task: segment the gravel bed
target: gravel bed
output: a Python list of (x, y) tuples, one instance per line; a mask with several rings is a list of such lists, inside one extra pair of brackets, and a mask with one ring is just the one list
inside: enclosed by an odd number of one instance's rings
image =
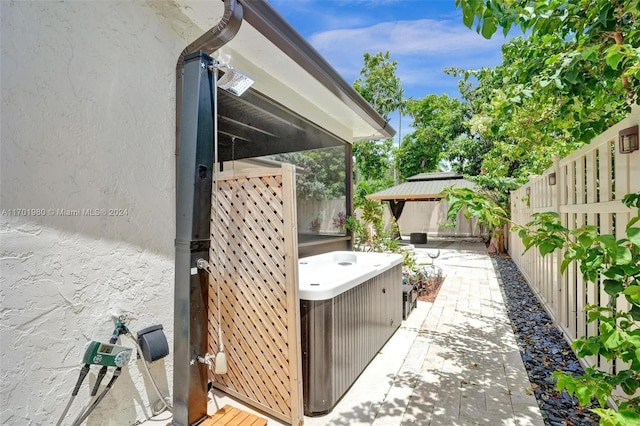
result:
[(551, 375), (556, 369), (581, 374), (583, 370), (570, 346), (556, 327), (529, 287), (526, 281), (509, 256), (502, 255), (491, 255), (494, 266), (499, 273), (506, 306), (531, 385), (546, 424), (552, 426), (578, 426), (597, 425), (599, 417), (588, 410), (594, 406), (580, 407), (576, 399), (569, 396), (565, 391), (561, 393), (556, 390)]

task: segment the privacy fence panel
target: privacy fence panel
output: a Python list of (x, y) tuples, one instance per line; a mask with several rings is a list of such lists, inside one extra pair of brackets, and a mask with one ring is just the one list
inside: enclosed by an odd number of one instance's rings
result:
[[(554, 165), (540, 176), (532, 177), (528, 184), (511, 193), (511, 213), (513, 222), (523, 225), (530, 221), (533, 213), (550, 211), (558, 213), (563, 225), (570, 229), (576, 229), (584, 225), (596, 225), (601, 233), (615, 235), (617, 239), (625, 238), (625, 228), (633, 213), (620, 202), (625, 194), (640, 191), (640, 149), (630, 153), (621, 153), (619, 146), (619, 131), (640, 124), (640, 108), (634, 107), (629, 116), (592, 140), (590, 144), (584, 146), (565, 158), (556, 160)], [(541, 258), (539, 251), (533, 249), (526, 253), (518, 235), (512, 232), (509, 236), (509, 248), (510, 254), (548, 312), (570, 343), (579, 337), (598, 335), (598, 323), (588, 324), (584, 308), (590, 304), (605, 306), (609, 303), (609, 296), (602, 290), (602, 286), (584, 282), (578, 266), (572, 263), (563, 274), (560, 269), (563, 253), (556, 252)], [(587, 365), (610, 369), (616, 367), (605, 360), (592, 357), (585, 360)], [(627, 302), (623, 297), (617, 300), (618, 308), (625, 308)]]
[(219, 173), (218, 190), (212, 196), (209, 301), (209, 353), (218, 353), (218, 330), (222, 327), (224, 348), (227, 355), (228, 373), (223, 375), (210, 374), (214, 386), (233, 396), (290, 424), (299, 425), (303, 421), (300, 346), (300, 325), (297, 268), (297, 242), (294, 167), (284, 164), (281, 169), (270, 168), (248, 169)]

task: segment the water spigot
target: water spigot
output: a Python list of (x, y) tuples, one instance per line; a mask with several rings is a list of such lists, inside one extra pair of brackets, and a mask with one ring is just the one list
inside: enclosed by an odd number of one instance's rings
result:
[(191, 361), (191, 365), (194, 365), (196, 361), (197, 362), (202, 364), (206, 364), (209, 369), (213, 369), (213, 362), (212, 360), (215, 356), (209, 353), (207, 353), (203, 356), (198, 356), (193, 360)]

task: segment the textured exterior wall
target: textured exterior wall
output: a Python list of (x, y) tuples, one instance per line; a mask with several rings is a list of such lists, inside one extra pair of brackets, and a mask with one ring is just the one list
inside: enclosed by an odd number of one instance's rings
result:
[[(175, 214), (175, 66), (178, 55), (201, 31), (166, 3), (122, 2), (4, 2), (0, 3), (1, 28), (2, 98), (0, 256), (0, 424), (15, 425), (55, 424), (66, 403), (77, 378), (83, 346), (88, 339), (109, 340), (113, 327), (111, 312), (128, 312), (132, 331), (161, 322), (172, 346)], [(157, 399), (149, 382), (142, 376), (139, 361), (133, 360), (87, 424), (92, 425), (127, 425), (150, 415), (149, 405)], [(172, 367), (171, 356), (151, 366), (162, 390), (169, 395)], [(69, 414), (69, 423), (89, 400), (89, 383), (94, 384), (96, 371), (92, 370)]]

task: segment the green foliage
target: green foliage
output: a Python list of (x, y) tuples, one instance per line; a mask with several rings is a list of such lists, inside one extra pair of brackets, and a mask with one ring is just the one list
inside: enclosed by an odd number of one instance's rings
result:
[[(579, 89), (566, 87), (561, 90), (555, 85), (540, 86), (541, 76), (540, 64), (544, 63), (553, 49), (546, 38), (533, 34), (526, 39), (519, 37), (513, 39), (503, 46), (503, 62), (500, 66), (479, 70), (447, 70), (452, 74), (463, 78), (460, 88), (463, 96), (470, 106), (472, 117), (469, 122), (471, 143), (454, 145), (456, 149), (447, 154), (451, 160), (463, 158), (465, 163), (480, 164), (488, 176), (498, 179), (512, 178), (524, 183), (530, 174), (539, 174), (551, 165), (555, 157), (564, 157), (623, 117), (628, 109), (623, 92), (614, 90), (599, 76), (594, 76), (593, 86), (583, 86)], [(474, 86), (468, 82), (472, 79), (478, 80)]]
[(359, 181), (354, 188), (353, 199), (354, 209), (362, 209), (366, 212), (376, 212), (376, 215), (382, 215), (383, 208), (382, 204), (377, 201), (367, 199), (366, 196), (388, 187), (390, 182), (386, 181), (364, 180), (366, 181)]
[(518, 178), (508, 177), (498, 177), (494, 176), (490, 173), (483, 173), (477, 176), (468, 177), (469, 179), (478, 185), (487, 196), (498, 203), (504, 210), (508, 212), (510, 205), (510, 200), (509, 196), (510, 192), (518, 188), (529, 180), (522, 177)]
[[(399, 78), (395, 75), (397, 68), (397, 62), (391, 60), (389, 52), (384, 53), (379, 52), (374, 55), (364, 53), (364, 65), (360, 72), (360, 76), (353, 84), (354, 89), (360, 93), (387, 121), (391, 112), (404, 108), (403, 91)], [(383, 189), (392, 185), (391, 169), (393, 162), (393, 141), (389, 139), (382, 142), (365, 140), (354, 142), (353, 147), (353, 154), (355, 158), (354, 180), (356, 184), (354, 206), (358, 208), (367, 203), (365, 196), (379, 189)]]
[(386, 53), (379, 52), (374, 55), (367, 53), (364, 54), (364, 65), (360, 72), (360, 76), (353, 84), (354, 89), (368, 101), (378, 113), (388, 120), (390, 113), (401, 108), (403, 104), (403, 89), (399, 78), (395, 75), (397, 68), (397, 62), (391, 60), (388, 50)]
[(397, 168), (402, 179), (424, 172), (434, 171), (442, 158), (442, 154), (454, 140), (467, 131), (466, 122), (468, 118), (468, 110), (465, 104), (457, 99), (444, 95), (428, 95), (422, 99), (416, 100), (407, 100), (406, 105), (406, 111), (413, 119), (414, 132), (405, 136), (397, 152)]
[(460, 169), (474, 165), (463, 172), (478, 176), (478, 163), (491, 179), (513, 178), (521, 182), (531, 174), (539, 174), (551, 165), (554, 157), (564, 156), (620, 120), (628, 113), (631, 103), (637, 103), (640, 84), (640, 13), (637, 0), (456, 0), (456, 5), (462, 9), (464, 24), (489, 38), (501, 27), (505, 35), (515, 26), (527, 36), (513, 38), (503, 46), (503, 60), (500, 66), (478, 70), (449, 69), (448, 73), (462, 77), (460, 89), (472, 112), (469, 137), (471, 141), (455, 144), (448, 157), (461, 163)]
[(346, 223), (345, 228), (353, 233), (354, 239), (354, 249), (357, 251), (370, 251), (374, 252), (395, 251), (399, 247), (399, 241), (393, 238), (392, 231), (385, 230), (385, 224), (383, 218), (383, 211), (382, 206), (379, 202), (371, 201), (361, 207), (361, 219), (352, 216), (346, 218)]
[(612, 409), (604, 409), (600, 408), (592, 410), (593, 411), (600, 416), (600, 425), (605, 426), (617, 426), (621, 425), (630, 426), (640, 426), (640, 415), (635, 411), (626, 409), (622, 409), (617, 412)]
[(333, 199), (345, 196), (346, 184), (345, 155), (344, 148), (340, 147), (330, 148), (295, 152), (275, 155), (270, 157), (274, 160), (293, 164), (302, 169), (302, 173), (298, 174), (296, 178), (296, 184), (297, 198), (305, 200), (314, 199), (318, 200), (327, 199)]
[(477, 136), (471, 137), (467, 135), (463, 135), (453, 140), (444, 152), (443, 156), (451, 165), (454, 172), (468, 176), (477, 176), (482, 174), (484, 169), (483, 164), (484, 158), (493, 146), (491, 140)]
[[(558, 215), (554, 213), (536, 213), (526, 227), (515, 227), (527, 250), (536, 246), (543, 257), (559, 248), (563, 250), (562, 273), (573, 263), (577, 263), (584, 280), (602, 288), (609, 297), (609, 303), (605, 306), (587, 306), (588, 323), (597, 322), (599, 331), (598, 336), (582, 337), (572, 344), (579, 358), (599, 355), (609, 360), (616, 360), (616, 374), (591, 368), (585, 370), (584, 375), (575, 377), (569, 373), (561, 372), (554, 373), (557, 388), (577, 397), (581, 404), (587, 404), (595, 397), (603, 408), (615, 388), (621, 389), (628, 397), (615, 400), (620, 411), (602, 408), (594, 410), (600, 417), (602, 425), (623, 425), (640, 424), (640, 397), (634, 396), (640, 385), (640, 301), (640, 199), (640, 192), (623, 197), (623, 203), (636, 211), (626, 228), (626, 238), (617, 239), (612, 235), (600, 234), (595, 226), (584, 226), (571, 231), (560, 223)], [(625, 298), (631, 308), (627, 310), (619, 309), (617, 300), (621, 298)]]
[(540, 80), (541, 86), (552, 85), (562, 89), (566, 86), (573, 86), (579, 89), (583, 85), (591, 89), (595, 83), (594, 76), (599, 76), (601, 81), (608, 83), (609, 90), (626, 90), (630, 97), (638, 93), (640, 82), (640, 30), (640, 1), (633, 0), (455, 0), (457, 6), (463, 10), (463, 22), (471, 29), (475, 23), (476, 31), (489, 39), (502, 26), (505, 36), (515, 24), (521, 31), (542, 38), (552, 50), (546, 52), (548, 57), (537, 66), (536, 73), (544, 78)]
[(382, 220), (373, 219), (368, 215), (369, 220), (359, 218), (352, 216), (347, 218), (345, 228), (353, 233), (354, 241), (354, 250), (366, 252), (399, 252), (399, 241), (393, 237), (392, 231), (386, 231)]
[(447, 220), (446, 227), (455, 227), (458, 215), (461, 211), (467, 220), (473, 217), (477, 219), (481, 223), (492, 229), (501, 229), (508, 221), (508, 215), (504, 209), (493, 199), (486, 193), (478, 192), (468, 188), (456, 188), (452, 186), (443, 190), (440, 195), (448, 202)]
[(385, 223), (383, 219), (383, 210), (382, 206), (379, 202), (367, 200), (370, 201), (362, 207), (362, 219), (352, 216), (346, 218), (346, 222), (345, 229), (351, 231), (354, 239), (354, 250), (368, 252), (387, 252), (400, 253), (403, 257), (403, 267), (411, 271), (417, 271), (417, 260), (412, 252), (402, 249), (400, 245), (400, 241), (394, 237), (400, 233), (396, 222), (394, 220), (392, 230), (385, 230)]
[(355, 168), (359, 173), (359, 180), (376, 180), (380, 181), (387, 178), (392, 164), (392, 146), (393, 144), (391, 138), (382, 142), (367, 140), (358, 141), (353, 144), (353, 154), (355, 158)]

